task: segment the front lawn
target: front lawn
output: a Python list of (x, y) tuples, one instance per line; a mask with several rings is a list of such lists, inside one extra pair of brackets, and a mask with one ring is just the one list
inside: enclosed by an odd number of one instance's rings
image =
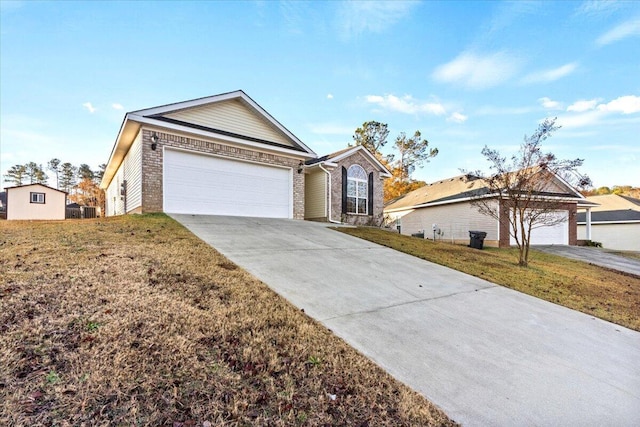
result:
[(535, 250), (531, 250), (528, 268), (518, 267), (517, 249), (486, 248), (482, 250), (473, 249), (463, 246), (405, 236), (379, 229), (366, 227), (354, 228), (336, 228), (341, 232), (365, 239), (474, 276), (592, 315), (635, 330), (640, 331), (640, 278)]
[(163, 215), (145, 215), (93, 220), (53, 222), (0, 221), (0, 426), (45, 425), (199, 426), (224, 425), (454, 425), (441, 410), (393, 378), (333, 334), (197, 238), (173, 220)]

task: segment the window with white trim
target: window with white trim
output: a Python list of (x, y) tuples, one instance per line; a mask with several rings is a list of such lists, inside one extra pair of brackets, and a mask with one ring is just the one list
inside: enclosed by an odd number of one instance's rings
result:
[(30, 203), (45, 204), (45, 193), (31, 192), (30, 193)]
[(366, 171), (360, 165), (354, 164), (349, 167), (347, 173), (347, 213), (358, 214), (367, 214), (368, 204), (368, 177)]

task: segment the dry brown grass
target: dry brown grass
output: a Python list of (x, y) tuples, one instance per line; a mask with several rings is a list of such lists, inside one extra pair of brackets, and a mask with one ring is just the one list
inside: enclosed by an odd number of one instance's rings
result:
[(163, 214), (94, 220), (55, 222), (0, 222), (0, 426), (62, 425), (314, 425), (454, 425), (443, 412), (385, 372), (324, 328)]
[(551, 302), (565, 306), (635, 330), (640, 331), (640, 278), (562, 257), (533, 250), (530, 255), (528, 268), (518, 267), (517, 249), (507, 249), (487, 248), (480, 250), (469, 248), (465, 246), (414, 238), (375, 228), (359, 227), (361, 228), (339, 228), (340, 231), (452, 268)]

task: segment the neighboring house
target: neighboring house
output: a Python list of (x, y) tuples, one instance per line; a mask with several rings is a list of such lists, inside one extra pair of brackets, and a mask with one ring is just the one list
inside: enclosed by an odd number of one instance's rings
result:
[[(468, 175), (463, 175), (432, 183), (411, 192), (385, 206), (384, 211), (387, 222), (394, 221), (402, 234), (424, 233), (425, 238), (433, 238), (454, 243), (469, 244), (469, 231), (479, 231), (486, 232), (485, 244), (491, 246), (508, 247), (515, 243), (509, 232), (509, 213), (505, 206), (505, 201), (497, 194), (490, 194), (484, 180)], [(576, 209), (585, 205), (586, 201), (580, 193), (559, 177), (553, 175), (540, 195), (540, 203), (553, 203), (555, 212), (561, 222), (556, 225), (537, 227), (532, 230), (530, 244), (563, 244), (576, 245)], [(472, 204), (473, 199), (480, 196), (492, 199), (496, 209), (500, 210), (500, 221), (479, 212)]]
[(0, 191), (0, 219), (6, 219), (6, 199), (7, 195), (6, 191), (2, 191), (1, 193)]
[(156, 212), (290, 218), (304, 219), (304, 161), (317, 157), (315, 153), (241, 90), (228, 93), (126, 113), (101, 182), (106, 196), (106, 216), (130, 213)]
[(355, 146), (315, 159), (307, 160), (305, 168), (305, 219), (323, 221), (340, 222), (359, 225), (381, 225), (383, 216), (383, 183), (385, 178), (391, 177), (389, 171), (368, 150), (361, 146)]
[[(578, 240), (590, 240), (602, 243), (603, 247), (612, 249), (640, 251), (640, 200), (631, 197), (611, 194), (587, 197), (587, 200), (598, 205), (590, 209), (591, 213), (579, 212), (577, 218)], [(590, 236), (587, 235), (587, 216), (589, 214), (591, 227)]]
[(67, 193), (41, 184), (31, 184), (6, 188), (7, 194), (7, 209), (6, 214), (8, 220), (65, 220), (65, 214)]

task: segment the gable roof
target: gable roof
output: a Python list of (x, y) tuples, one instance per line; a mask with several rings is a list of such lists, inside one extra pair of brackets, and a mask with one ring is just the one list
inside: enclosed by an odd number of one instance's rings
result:
[(19, 186), (6, 187), (5, 190), (7, 190), (27, 187), (32, 186), (39, 186), (44, 187), (48, 189), (66, 194), (68, 194), (67, 192), (39, 183), (31, 183), (33, 184), (17, 185)]
[[(612, 194), (587, 197), (587, 200), (598, 205), (591, 208), (591, 223), (615, 223), (640, 222), (640, 200), (632, 197)], [(586, 223), (586, 212), (577, 212), (577, 223)]]
[(610, 194), (606, 195), (602, 195), (590, 196), (585, 199), (598, 205), (598, 206), (591, 208), (592, 212), (603, 211), (625, 210), (630, 209), (640, 211), (640, 199), (633, 198), (628, 196)]
[[(629, 209), (625, 210), (601, 211), (591, 212), (591, 223), (617, 223), (636, 222), (640, 223), (640, 211)], [(578, 224), (586, 224), (586, 212), (578, 212), (576, 218)]]
[[(316, 157), (315, 153), (245, 93), (241, 90), (149, 108), (126, 113), (111, 153), (101, 184), (102, 189), (107, 187), (132, 144), (142, 125), (154, 126), (171, 130), (193, 134), (200, 137), (211, 137), (231, 143), (272, 151), (283, 154), (293, 155), (302, 159)], [(265, 131), (266, 137), (259, 133), (242, 133), (238, 130), (243, 121), (233, 120), (233, 113), (248, 112), (246, 118), (250, 120), (252, 126), (259, 126)], [(216, 120), (214, 115), (208, 114), (211, 108), (224, 109), (225, 115), (232, 118), (227, 120)]]
[(389, 178), (391, 174), (387, 168), (368, 150), (364, 146), (358, 145), (359, 146), (349, 147), (324, 156), (308, 160), (305, 163), (306, 166), (311, 167), (321, 164), (333, 167), (337, 166), (336, 162), (337, 162), (356, 153), (360, 152), (367, 157), (369, 161), (379, 168), (381, 176)]
[[(467, 174), (465, 174), (428, 184), (392, 201), (385, 206), (385, 211), (397, 211), (450, 203), (465, 201), (482, 196), (491, 197), (497, 197), (499, 194), (491, 194), (486, 181), (482, 178), (477, 177)], [(558, 179), (549, 190), (538, 194), (543, 197), (555, 198), (559, 197), (574, 200), (580, 200), (580, 204), (585, 204), (584, 197), (554, 173), (554, 180)]]

